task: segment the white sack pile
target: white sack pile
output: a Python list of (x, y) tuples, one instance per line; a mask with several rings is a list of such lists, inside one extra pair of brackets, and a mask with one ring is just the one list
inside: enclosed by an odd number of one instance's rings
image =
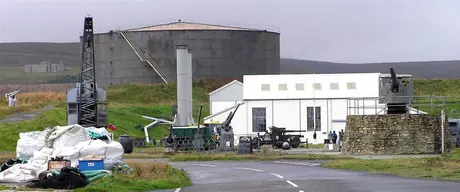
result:
[(78, 160), (82, 157), (90, 155), (98, 155), (105, 156), (104, 165), (104, 169), (111, 169), (114, 165), (122, 160), (122, 156), (124, 152), (122, 145), (116, 141), (112, 141), (92, 140), (88, 132), (90, 131), (95, 132), (101, 135), (106, 135), (110, 140), (109, 134), (106, 129), (84, 128), (79, 125), (70, 125), (68, 126), (57, 126), (52, 129), (48, 129), (44, 131), (36, 131), (24, 133), (20, 133), (20, 138), (17, 143), (17, 158), (29, 162), (26, 164), (17, 164), (0, 173), (0, 182), (27, 182), (36, 178), (39, 173), (47, 170), (48, 166), (48, 162), (51, 158), (60, 157), (71, 160), (72, 167), (78, 166)]

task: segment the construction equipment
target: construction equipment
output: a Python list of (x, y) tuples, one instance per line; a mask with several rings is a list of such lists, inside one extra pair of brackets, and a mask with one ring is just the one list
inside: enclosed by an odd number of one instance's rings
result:
[(166, 152), (184, 151), (197, 150), (197, 151), (215, 149), (216, 147), (216, 143), (212, 141), (211, 137), (213, 134), (212, 129), (206, 126), (200, 125), (202, 106), (200, 107), (200, 111), (198, 119), (198, 124), (194, 123), (192, 112), (192, 59), (191, 50), (185, 45), (178, 45), (177, 50), (177, 109), (173, 105), (173, 121), (170, 121), (158, 118), (143, 116), (144, 118), (155, 121), (144, 127), (147, 141), (148, 143), (148, 131), (147, 129), (157, 124), (162, 123), (169, 124), (168, 136), (162, 140)]
[(298, 148), (301, 143), (305, 143), (306, 142), (301, 142), (300, 138), (303, 138), (304, 136), (300, 134), (296, 135), (287, 134), (285, 133), (300, 132), (307, 132), (304, 130), (286, 130), (286, 128), (272, 126), (268, 128), (270, 131), (265, 130), (265, 134), (261, 137), (257, 136), (253, 138), (253, 146), (256, 147), (269, 144), (274, 148), (290, 149), (291, 147), (294, 148)]
[(84, 127), (108, 127), (107, 118), (107, 102), (105, 89), (97, 87), (95, 73), (95, 63), (94, 42), (93, 21), (93, 17), (87, 16), (84, 21), (84, 32), (82, 38), (82, 47), (81, 57), (82, 61), (81, 66), (81, 70), (79, 76), (79, 81), (76, 86), (76, 88), (70, 89), (67, 93), (68, 112), (67, 119), (68, 124), (78, 124)]
[(412, 75), (396, 75), (394, 68), (390, 68), (390, 75), (385, 75), (383, 73), (380, 77), (380, 97), (379, 102), (387, 105), (386, 106), (387, 114), (404, 114), (409, 111), (407, 105), (411, 103), (412, 89)]

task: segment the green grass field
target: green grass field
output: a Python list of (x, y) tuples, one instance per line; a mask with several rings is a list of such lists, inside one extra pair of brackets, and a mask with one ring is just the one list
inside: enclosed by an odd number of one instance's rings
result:
[(63, 72), (51, 73), (36, 73), (38, 72), (28, 73), (24, 72), (24, 67), (2, 67), (2, 70), (0, 70), (0, 82), (3, 84), (31, 84), (54, 83), (67, 83), (76, 82), (79, 69), (78, 67), (73, 67), (69, 68)]

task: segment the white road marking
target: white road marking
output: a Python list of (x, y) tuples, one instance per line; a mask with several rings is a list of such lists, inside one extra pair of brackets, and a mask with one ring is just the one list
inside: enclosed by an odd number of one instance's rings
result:
[(197, 166), (210, 167), (217, 167), (214, 165), (200, 164), (197, 164)]
[(317, 166), (321, 165), (319, 163), (315, 163), (301, 162), (294, 162), (278, 161), (274, 161), (274, 163), (289, 164), (294, 165), (298, 165), (313, 166)]
[(305, 192), (303, 190), (299, 190), (299, 192)]
[(290, 184), (294, 187), (297, 188), (298, 186), (292, 182), (288, 180), (285, 181)]
[(176, 164), (172, 163), (170, 164), (184, 166), (190, 165), (188, 166), (195, 166), (210, 167), (217, 167), (214, 165), (200, 164)]
[(263, 170), (257, 169), (248, 168), (242, 167), (239, 167), (234, 169), (238, 169), (249, 170), (252, 171), (263, 172)]
[(285, 178), (284, 177), (278, 174), (274, 173), (270, 173), (270, 174), (275, 176), (281, 179)]
[(182, 188), (177, 188), (175, 191), (175, 192), (179, 192), (181, 189)]

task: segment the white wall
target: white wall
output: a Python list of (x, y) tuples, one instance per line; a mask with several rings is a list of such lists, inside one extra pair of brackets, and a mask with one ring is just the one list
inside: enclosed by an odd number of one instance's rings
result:
[[(238, 135), (242, 134), (246, 134), (248, 133), (247, 124), (247, 120), (248, 114), (247, 116), (246, 109), (247, 105), (245, 104), (241, 104), (243, 105), (240, 105), (230, 125), (233, 127), (234, 134), (238, 134)], [(209, 116), (204, 118), (204, 123), (210, 122), (213, 121), (217, 121), (221, 122), (225, 121), (231, 111), (235, 111), (235, 107), (234, 109), (227, 110), (214, 116), (212, 115)]]
[(210, 114), (215, 114), (227, 109), (236, 105), (237, 103), (242, 102), (241, 100), (239, 101), (229, 101), (215, 102), (211, 102), (211, 109)]
[[(294, 99), (327, 98), (337, 98), (360, 97), (379, 97), (379, 73), (365, 73), (353, 74), (303, 74), (281, 75), (245, 75), (244, 78), (243, 100), (272, 99)], [(261, 88), (262, 84), (270, 84), (270, 91), (262, 91)], [(340, 86), (338, 90), (330, 90), (331, 83), (336, 83)], [(287, 84), (287, 91), (283, 91), (279, 90), (279, 84)], [(347, 83), (355, 83), (356, 89), (351, 90), (347, 88)], [(304, 90), (296, 90), (296, 84), (301, 83), (304, 85)], [(321, 90), (312, 89), (315, 83), (321, 83)]]

